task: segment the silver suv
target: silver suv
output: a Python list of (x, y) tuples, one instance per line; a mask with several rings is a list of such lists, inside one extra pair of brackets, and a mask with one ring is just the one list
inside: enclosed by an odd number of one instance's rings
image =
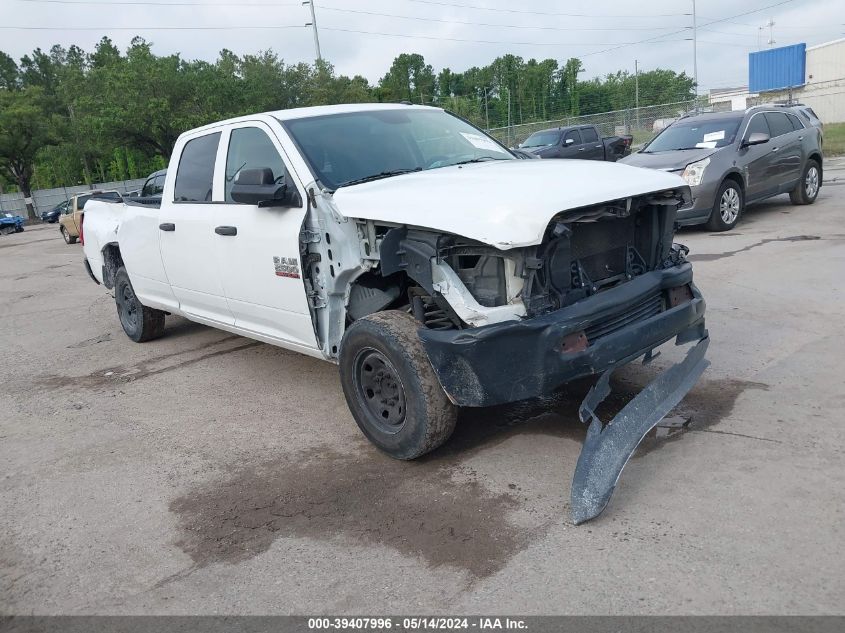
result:
[(821, 131), (785, 108), (759, 106), (740, 112), (708, 113), (689, 115), (670, 125), (638, 152), (622, 159), (623, 163), (677, 173), (691, 186), (693, 201), (678, 212), (677, 219), (680, 225), (705, 224), (712, 231), (725, 231), (735, 227), (747, 205), (779, 194), (788, 193), (793, 204), (811, 204), (815, 201), (822, 183)]

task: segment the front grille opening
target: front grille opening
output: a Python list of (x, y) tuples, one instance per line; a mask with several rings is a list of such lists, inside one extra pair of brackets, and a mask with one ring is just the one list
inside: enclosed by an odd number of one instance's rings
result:
[(636, 323), (661, 313), (664, 309), (664, 302), (662, 292), (657, 292), (645, 298), (626, 309), (610, 316), (605, 320), (586, 329), (587, 340), (590, 344), (603, 337), (607, 336)]

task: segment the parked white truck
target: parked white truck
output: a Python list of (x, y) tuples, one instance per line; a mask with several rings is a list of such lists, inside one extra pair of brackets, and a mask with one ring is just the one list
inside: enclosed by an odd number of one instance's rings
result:
[[(85, 210), (82, 233), (87, 268), (93, 279), (114, 291), (119, 319), (126, 334), (137, 343), (163, 335), (166, 315), (172, 314), (339, 364), (343, 392), (358, 426), (375, 445), (397, 459), (413, 459), (443, 444), (454, 430), (458, 408), (495, 405), (545, 394), (578, 377), (602, 374), (579, 411), (590, 427), (572, 487), (572, 514), (576, 524), (595, 516), (606, 506), (623, 466), (644, 435), (687, 393), (706, 365), (705, 302), (694, 285), (685, 247), (673, 244), (675, 212), (690, 199), (687, 185), (675, 175), (605, 162), (520, 160), (501, 144), (467, 122), (441, 109), (397, 104), (368, 104), (305, 108), (249, 116), (209, 125), (183, 134), (176, 143), (160, 199), (135, 198), (123, 203), (91, 201)], [(609, 392), (609, 373), (672, 339), (694, 344), (684, 361), (666, 370), (606, 426), (595, 417), (594, 409)]]

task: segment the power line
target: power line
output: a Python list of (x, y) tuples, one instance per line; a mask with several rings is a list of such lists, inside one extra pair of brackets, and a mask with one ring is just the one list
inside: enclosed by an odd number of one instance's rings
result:
[(176, 31), (185, 30), (257, 30), (262, 29), (266, 30), (281, 29), (302, 29), (304, 25), (280, 25), (276, 26), (266, 25), (232, 26), (159, 26), (141, 27), (137, 26), (125, 27), (69, 27), (65, 26), (57, 27), (21, 26), (0, 25), (0, 29), (5, 30), (44, 31), (140, 31), (163, 30), (172, 30)]
[(490, 23), (412, 16), (394, 14), (326, 6), (321, 4), (319, 8), (324, 11), (329, 11), (358, 14), (394, 18), (399, 19), (441, 23), (502, 28), (537, 30), (565, 31), (642, 31), (668, 30), (675, 27), (570, 27), (559, 27)]
[(58, 4), (89, 5), (103, 6), (116, 5), (164, 6), (173, 6), (232, 7), (250, 6), (259, 7), (271, 7), (300, 6), (300, 3), (294, 2), (285, 3), (263, 2), (217, 2), (213, 3), (199, 2), (170, 1), (164, 0), (160, 1), (150, 0), (115, 0), (107, 2), (92, 0), (16, 0), (17, 2)]
[[(485, 40), (456, 38), (406, 34), (359, 30), (334, 27), (320, 27), (324, 30), (351, 33), (396, 37), (410, 39), (420, 39), (444, 41), (449, 41), (473, 43), (517, 45), (544, 46), (554, 46), (559, 47), (569, 45), (571, 43), (551, 42), (531, 42), (509, 41)], [(581, 45), (606, 46), (610, 43), (577, 43)], [(676, 41), (688, 41), (689, 38), (675, 40), (664, 40), (665, 42)], [(627, 45), (633, 43), (624, 43), (621, 45)]]
[(422, 4), (453, 7), (496, 12), (537, 15), (569, 17), (598, 18), (646, 18), (669, 17), (689, 16), (689, 13), (662, 14), (653, 14), (645, 15), (641, 14), (631, 15), (607, 14), (590, 14), (570, 13), (548, 12), (524, 10), (499, 8), (440, 1), (434, 0), (405, 0), (407, 1)]
[[(627, 46), (647, 43), (651, 43), (660, 38), (680, 34), (690, 30), (691, 27), (684, 27), (683, 29), (665, 34), (656, 36), (628, 44), (623, 44), (599, 51), (590, 52), (579, 55), (577, 57), (583, 57), (601, 54), (614, 51)], [(725, 18), (710, 21), (697, 28), (702, 28), (714, 24), (725, 22), (736, 18), (771, 9), (789, 3), (796, 1), (794, 0), (780, 0), (782, 1), (757, 9), (751, 10)]]

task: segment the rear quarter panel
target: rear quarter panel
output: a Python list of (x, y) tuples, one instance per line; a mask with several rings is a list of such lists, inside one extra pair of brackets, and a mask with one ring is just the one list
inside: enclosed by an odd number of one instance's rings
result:
[[(123, 203), (123, 215), (117, 230), (117, 240), (120, 248), (120, 252), (135, 293), (144, 305), (172, 312), (178, 311), (178, 303), (169, 284), (162, 261), (159, 242), (160, 237), (159, 220), (160, 209), (156, 206)], [(203, 257), (198, 252), (196, 257)]]

